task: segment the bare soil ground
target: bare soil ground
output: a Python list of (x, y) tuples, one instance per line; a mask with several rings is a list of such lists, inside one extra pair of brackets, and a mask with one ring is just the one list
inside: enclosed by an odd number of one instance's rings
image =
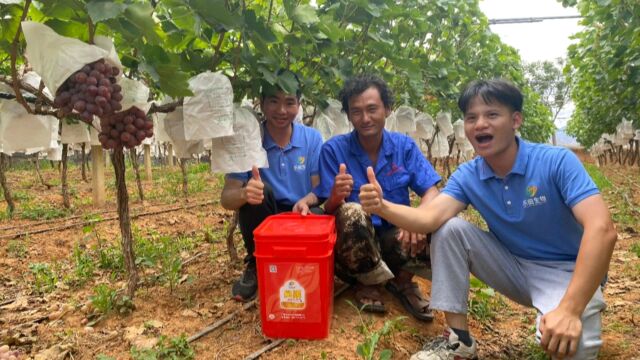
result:
[[(190, 344), (196, 359), (243, 359), (271, 342), (261, 332), (259, 311), (255, 306), (243, 311), (242, 305), (230, 299), (230, 284), (242, 273), (241, 261), (231, 262), (225, 243), (225, 230), (233, 214), (218, 205), (221, 176), (195, 171), (190, 179), (194, 191), (185, 202), (179, 191), (179, 169), (154, 168), (154, 181), (144, 181), (145, 193), (150, 200), (140, 203), (132, 177), (127, 178), (133, 214), (142, 214), (133, 220), (137, 241), (152, 244), (179, 244), (178, 256), (183, 263), (172, 286), (162, 254), (146, 249), (137, 255), (146, 254), (140, 265), (144, 281), (134, 300), (135, 311), (119, 314), (126, 306), (114, 305), (112, 311), (101, 316), (90, 300), (101, 283), (116, 291), (125, 287), (123, 274), (105, 265), (99, 258), (108, 248), (117, 249), (119, 241), (118, 221), (108, 219), (116, 215), (112, 171), (108, 169), (108, 203), (102, 209), (92, 206), (90, 185), (81, 181), (79, 168), (71, 167), (70, 178), (73, 208), (65, 215), (38, 226), (44, 218), (63, 208), (59, 185), (48, 189), (37, 182), (34, 170), (9, 170), (7, 175), (20, 211), (15, 218), (0, 220), (0, 342), (20, 351), (22, 358), (50, 359), (145, 358), (131, 350), (155, 345), (155, 355), (186, 349), (184, 343), (164, 341), (162, 347), (156, 344), (161, 335), (174, 340), (181, 335), (188, 337), (232, 313), (238, 312), (229, 322)], [(604, 289), (608, 307), (603, 317), (603, 338), (602, 359), (640, 359), (640, 231), (639, 220), (640, 200), (640, 169), (611, 165), (600, 169), (613, 185), (603, 192), (616, 219), (619, 237), (611, 264), (609, 285)], [(406, 359), (424, 343), (443, 332), (444, 320), (440, 313), (432, 323), (422, 323), (411, 318), (391, 294), (383, 294), (389, 312), (385, 315), (361, 314), (347, 302), (354, 294), (349, 290), (335, 299), (330, 337), (319, 341), (288, 341), (261, 355), (266, 359), (358, 359), (357, 347), (381, 332), (385, 323), (406, 315), (375, 347), (376, 359), (383, 349), (391, 349), (393, 359)], [(535, 312), (517, 305), (499, 295), (481, 296), (478, 289), (472, 296), (475, 305), (471, 331), (479, 340), (481, 357), (487, 359), (543, 359), (533, 337)], [(46, 181), (60, 185), (57, 169), (47, 168), (42, 170)], [(64, 229), (14, 237), (18, 233), (33, 232), (43, 228), (53, 229), (69, 225)], [(237, 231), (234, 239), (241, 259), (244, 249)], [(419, 285), (425, 293), (430, 293), (430, 283), (420, 278)], [(37, 271), (35, 264), (47, 264), (51, 272)], [(47, 290), (47, 274), (58, 281)], [(93, 225), (72, 225), (81, 221), (97, 220)], [(153, 215), (143, 214), (163, 209), (170, 210)]]

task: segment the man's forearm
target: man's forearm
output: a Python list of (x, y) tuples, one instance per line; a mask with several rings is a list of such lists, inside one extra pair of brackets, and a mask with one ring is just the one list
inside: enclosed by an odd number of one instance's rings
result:
[(426, 206), (422, 206), (418, 208), (413, 208), (409, 206), (396, 204), (386, 200), (383, 200), (383, 206), (380, 213), (378, 215), (398, 227), (407, 231), (417, 233), (430, 233), (436, 230), (440, 226), (437, 226), (429, 214)]
[(336, 211), (338, 207), (344, 203), (344, 199), (338, 200), (332, 196), (330, 196), (325, 203), (325, 212), (328, 214), (332, 214)]
[(576, 262), (574, 273), (566, 292), (558, 307), (562, 307), (579, 316), (584, 310), (601, 282), (604, 278), (607, 272), (617, 236), (614, 227), (602, 226), (596, 229), (586, 228)]
[(245, 188), (236, 188), (232, 189), (224, 189), (221, 196), (221, 204), (225, 209), (230, 210), (236, 210), (238, 209), (247, 203)]

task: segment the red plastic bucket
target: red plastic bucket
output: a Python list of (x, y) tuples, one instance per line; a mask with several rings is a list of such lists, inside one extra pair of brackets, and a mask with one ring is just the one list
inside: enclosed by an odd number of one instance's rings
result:
[(336, 239), (335, 220), (332, 215), (303, 215), (289, 213), (270, 216), (254, 230), (255, 250), (254, 254), (256, 258), (262, 328), (265, 336), (275, 338), (320, 339), (328, 337), (333, 304), (333, 280), (334, 274), (333, 251)]

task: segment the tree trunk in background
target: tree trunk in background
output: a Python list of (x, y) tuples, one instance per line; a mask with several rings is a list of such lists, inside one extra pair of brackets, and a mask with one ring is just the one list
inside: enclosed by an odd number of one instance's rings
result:
[(138, 157), (135, 147), (131, 149), (130, 150), (130, 157), (134, 171), (136, 179), (137, 186), (140, 200), (144, 202), (144, 196), (142, 184), (139, 170)]
[(68, 149), (68, 144), (63, 144), (62, 151), (62, 157), (61, 161), (62, 165), (61, 178), (61, 184), (63, 200), (63, 205), (66, 209), (70, 209), (70, 201), (69, 197), (67, 177)]
[(8, 186), (6, 179), (5, 172), (7, 161), (5, 153), (0, 153), (0, 184), (2, 187), (5, 200), (7, 204), (7, 208), (8, 210), (9, 216), (13, 216), (15, 209), (15, 205), (12, 196), (10, 188)]
[(182, 191), (186, 202), (188, 202), (188, 180), (186, 168), (186, 163), (187, 159), (182, 158), (178, 161), (180, 166), (183, 178), (182, 185)]
[(117, 194), (117, 203), (119, 222), (121, 233), (121, 243), (125, 265), (128, 275), (127, 295), (133, 300), (138, 282), (138, 276), (135, 261), (135, 256), (133, 246), (133, 237), (131, 227), (131, 221), (129, 212), (128, 195), (125, 176), (125, 160), (123, 148), (113, 150), (111, 157), (113, 163), (116, 180)]
[(86, 147), (85, 143), (82, 143), (81, 146), (81, 171), (82, 179), (84, 182), (88, 182), (88, 180), (86, 176), (86, 171), (85, 162), (86, 158), (85, 151), (85, 147)]
[(99, 207), (103, 207), (105, 200), (105, 188), (104, 171), (105, 167), (104, 152), (100, 145), (92, 145), (91, 148), (92, 170), (92, 177), (91, 181), (92, 185), (93, 205)]
[(46, 183), (41, 173), (39, 163), (39, 154), (36, 152), (34, 155), (34, 165), (38, 181), (43, 185), (47, 187), (47, 189), (51, 189), (52, 185), (48, 183)]

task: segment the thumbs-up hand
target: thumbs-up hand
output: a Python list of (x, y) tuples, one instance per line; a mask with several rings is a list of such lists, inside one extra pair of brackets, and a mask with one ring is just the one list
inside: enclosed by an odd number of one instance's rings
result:
[(261, 180), (259, 170), (255, 164), (252, 168), (252, 178), (248, 182), (245, 188), (245, 197), (248, 203), (252, 205), (256, 205), (261, 204), (264, 198), (264, 184)]
[(360, 190), (359, 199), (362, 206), (365, 211), (369, 213), (374, 213), (379, 214), (381, 210), (383, 203), (383, 194), (382, 189), (375, 176), (374, 171), (372, 167), (367, 167), (367, 175), (369, 183), (361, 186)]
[(339, 171), (335, 178), (334, 184), (332, 188), (331, 194), (331, 198), (338, 202), (342, 201), (350, 195), (353, 188), (353, 179), (351, 175), (346, 172), (346, 165), (342, 162), (339, 167)]

